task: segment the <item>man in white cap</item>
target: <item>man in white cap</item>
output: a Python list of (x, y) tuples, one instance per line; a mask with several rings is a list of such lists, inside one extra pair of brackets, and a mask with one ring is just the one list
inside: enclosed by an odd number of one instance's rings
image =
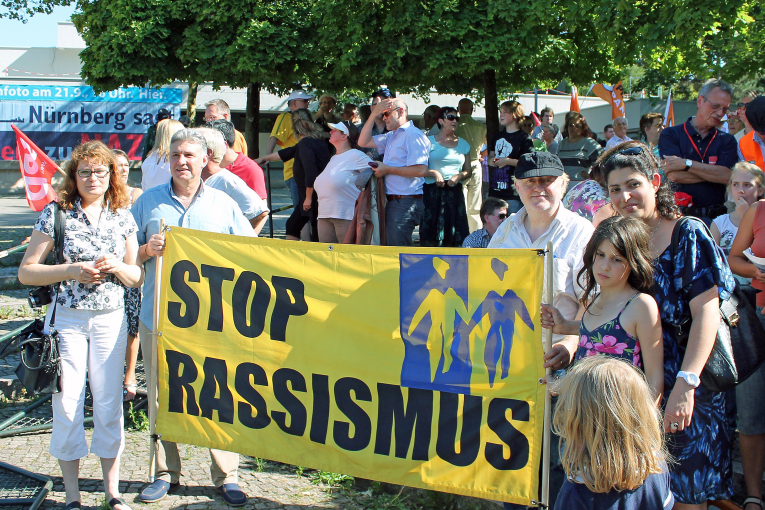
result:
[[(314, 96), (308, 94), (302, 90), (295, 90), (289, 96), (287, 101), (289, 112), (285, 112), (279, 115), (276, 120), (267, 145), (266, 154), (272, 154), (277, 145), (282, 149), (294, 146), (299, 142), (294, 136), (292, 124), (291, 112), (301, 108), (308, 108), (309, 102)], [(298, 207), (299, 197), (297, 185), (294, 180), (292, 171), (294, 159), (292, 159), (284, 162), (283, 170), (284, 174), (284, 180), (290, 190), (292, 202), (294, 207)]]

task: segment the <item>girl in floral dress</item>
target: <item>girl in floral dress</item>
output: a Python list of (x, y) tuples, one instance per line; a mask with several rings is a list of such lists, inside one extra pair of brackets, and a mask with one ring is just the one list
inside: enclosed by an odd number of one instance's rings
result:
[(653, 268), (649, 250), (650, 234), (644, 222), (631, 217), (612, 217), (605, 220), (598, 226), (588, 244), (584, 254), (584, 265), (578, 276), (578, 280), (585, 291), (580, 302), (580, 310), (575, 321), (565, 321), (554, 307), (543, 305), (542, 322), (543, 327), (551, 327), (554, 333), (572, 335), (579, 334), (580, 340), (574, 357), (575, 361), (591, 356), (604, 355), (623, 358), (644, 371), (653, 393), (654, 400), (659, 403), (663, 389), (664, 376), (662, 331), (657, 303), (650, 294), (653, 283)]

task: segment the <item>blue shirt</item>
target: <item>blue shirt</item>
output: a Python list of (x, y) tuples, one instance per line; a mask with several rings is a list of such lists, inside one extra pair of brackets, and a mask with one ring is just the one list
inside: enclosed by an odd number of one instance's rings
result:
[[(720, 131), (714, 128), (702, 139), (698, 132), (692, 127), (690, 118), (683, 124), (666, 128), (660, 134), (659, 145), (660, 156), (677, 156), (681, 158), (708, 164), (713, 164), (730, 169), (738, 160), (738, 145), (734, 136)], [(674, 183), (675, 191), (686, 193), (692, 197), (694, 207), (705, 207), (724, 204), (726, 200), (726, 184), (707, 182), (684, 184)]]
[(670, 481), (668, 472), (649, 475), (641, 486), (631, 491), (617, 491), (613, 490), (607, 493), (593, 493), (584, 484), (566, 479), (563, 484), (556, 500), (555, 510), (672, 510), (674, 503), (674, 497), (670, 489)]
[[(153, 234), (159, 233), (160, 220), (164, 219), (166, 226), (176, 226), (204, 231), (245, 236), (256, 236), (250, 222), (245, 218), (236, 202), (223, 192), (200, 184), (200, 189), (186, 210), (173, 190), (172, 182), (152, 188), (143, 193), (135, 202), (131, 211), (138, 228), (137, 237), (139, 246), (145, 244)], [(145, 262), (145, 278), (143, 286), (143, 297), (139, 319), (150, 331), (153, 326), (153, 319), (155, 275), (155, 256)]]
[[(430, 152), (430, 142), (424, 133), (414, 126), (412, 122), (408, 121), (397, 129), (384, 134), (373, 137), (379, 151), (384, 154), (383, 161), (387, 166), (402, 167), (417, 165), (427, 165)], [(398, 195), (413, 195), (422, 194), (423, 177), (406, 177), (395, 175), (387, 175), (385, 179), (386, 193)]]
[[(435, 136), (429, 136), (428, 139), (431, 145), (429, 161), (428, 162), (429, 168), (437, 170), (441, 173), (444, 180), (448, 180), (462, 171), (464, 162), (466, 157), (470, 151), (470, 145), (464, 138), (458, 138), (458, 143), (456, 147), (447, 147), (443, 146), (437, 142)], [(425, 177), (425, 182), (432, 185), (436, 180), (432, 177)]]

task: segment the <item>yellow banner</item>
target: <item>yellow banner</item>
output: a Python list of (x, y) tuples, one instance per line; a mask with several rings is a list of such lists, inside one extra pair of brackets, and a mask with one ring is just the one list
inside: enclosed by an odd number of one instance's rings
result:
[(524, 504), (537, 499), (544, 407), (541, 329), (539, 321), (544, 257), (534, 250), (442, 249), (332, 245), (237, 237), (172, 227), (168, 233), (162, 273), (159, 332), (159, 411), (156, 430), (167, 440), (237, 452), (281, 462), (409, 486)]

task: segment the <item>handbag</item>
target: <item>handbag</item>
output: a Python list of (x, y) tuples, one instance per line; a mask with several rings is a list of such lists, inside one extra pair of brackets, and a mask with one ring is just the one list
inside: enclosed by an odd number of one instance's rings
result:
[[(736, 285), (728, 300), (720, 300), (720, 321), (714, 345), (700, 377), (701, 382), (707, 389), (717, 392), (725, 391), (748, 379), (765, 361), (765, 330), (757, 315), (754, 298), (757, 291), (751, 287), (746, 290)], [(689, 310), (681, 318), (680, 323), (671, 325), (674, 329), (674, 335), (679, 347), (684, 350), (687, 346), (692, 320)], [(691, 217), (683, 217), (676, 224), (672, 235), (671, 254), (673, 262), (680, 235), (680, 226)], [(682, 285), (684, 289), (687, 282), (683, 279)], [(712, 237), (705, 225), (708, 235)]]
[[(15, 337), (20, 354), (20, 362), (15, 371), (19, 380), (27, 391), (33, 394), (52, 394), (61, 392), (61, 362), (59, 354), (58, 333), (55, 329), (55, 321), (58, 293), (60, 285), (57, 284), (54, 305), (49, 328), (50, 333), (44, 334), (44, 320), (37, 318), (30, 327), (25, 329)], [(55, 263), (59, 264), (63, 262), (63, 249), (65, 230), (65, 213), (57, 202), (54, 207), (55, 211), (54, 223)]]

